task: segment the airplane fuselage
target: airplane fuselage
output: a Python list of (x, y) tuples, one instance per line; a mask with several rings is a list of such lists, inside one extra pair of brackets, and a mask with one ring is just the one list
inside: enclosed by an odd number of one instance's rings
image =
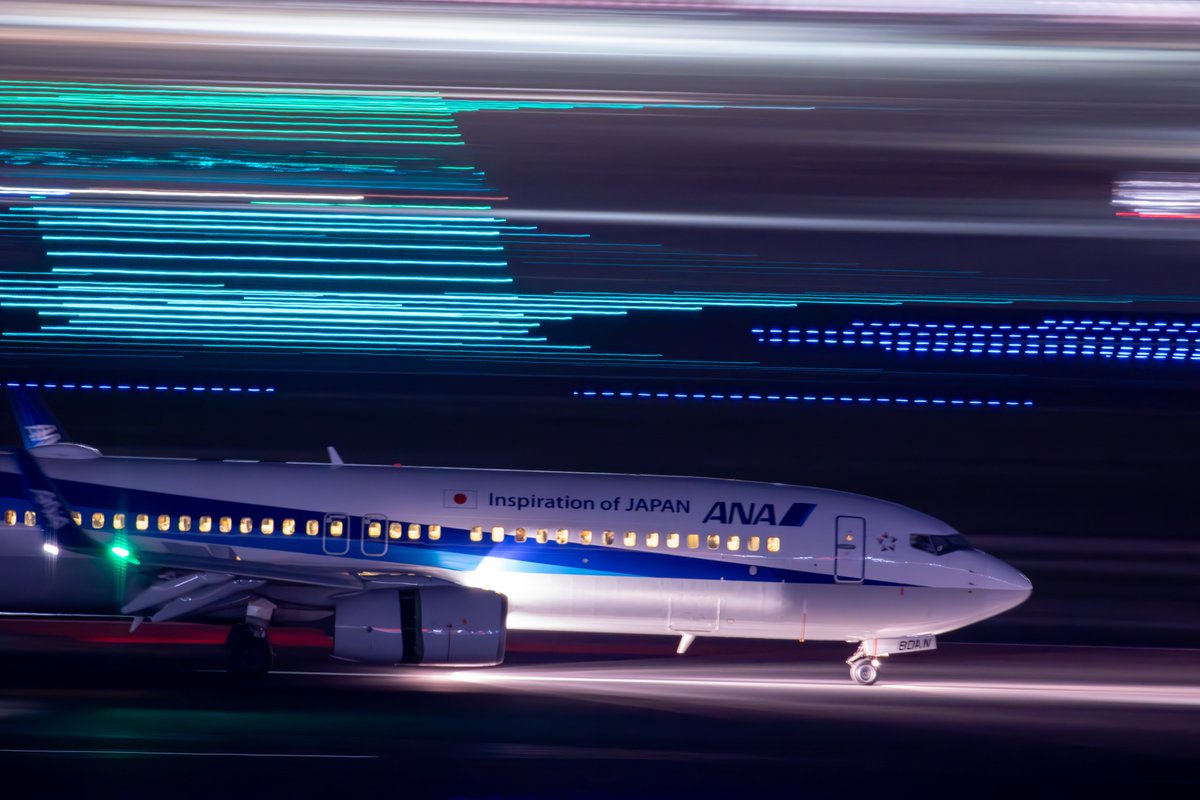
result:
[[(89, 536), (139, 552), (234, 558), (244, 562), (351, 571), (380, 577), (407, 574), (499, 592), (507, 597), (509, 629), (856, 641), (879, 637), (942, 633), (994, 615), (1023, 602), (1031, 590), (1026, 578), (1006, 563), (965, 545), (955, 530), (930, 516), (881, 500), (823, 489), (707, 478), (430, 468), (103, 457), (65, 444), (37, 458)], [(50, 561), (43, 553), (38, 511), (26, 498), (15, 458), (4, 454), (0, 466), (0, 609), (18, 611), (113, 611), (140, 584), (136, 568), (119, 570), (94, 558), (67, 554)], [(298, 593), (276, 586), (268, 596), (301, 621), (330, 608), (336, 590)]]

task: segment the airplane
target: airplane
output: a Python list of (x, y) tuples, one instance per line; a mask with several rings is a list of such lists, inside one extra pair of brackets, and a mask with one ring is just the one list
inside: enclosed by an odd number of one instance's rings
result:
[(486, 666), (502, 663), (508, 630), (672, 635), (681, 656), (698, 636), (859, 643), (847, 662), (855, 683), (874, 684), (886, 656), (936, 649), (938, 635), (1002, 613), (1029, 598), (1032, 584), (1018, 569), (971, 546), (958, 531), (929, 515), (880, 499), (825, 489), (711, 478), (346, 464), (331, 446), (328, 464), (104, 456), (94, 448), (69, 442), (40, 398), (20, 388), (11, 394), (25, 446), (0, 455), (0, 611), (70, 614), (98, 612), (132, 617), (132, 625), (183, 619), (231, 625), (226, 644), (230, 672), (262, 677), (273, 667), (270, 626), (323, 626), (332, 633), (334, 658), (363, 663)]

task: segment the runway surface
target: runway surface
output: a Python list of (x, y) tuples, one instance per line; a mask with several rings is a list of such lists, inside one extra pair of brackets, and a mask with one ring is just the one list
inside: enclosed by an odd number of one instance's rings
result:
[(172, 796), (199, 797), (232, 787), (254, 787), (255, 794), (295, 795), (339, 785), (359, 791), (384, 789), (402, 796), (509, 797), (688, 797), (751, 792), (870, 791), (895, 796), (989, 796), (1002, 787), (1099, 786), (1185, 791), (1200, 781), (1192, 766), (1200, 745), (1200, 653), (1194, 650), (1028, 646), (945, 643), (937, 652), (890, 659), (875, 687), (854, 686), (841, 663), (849, 646), (837, 644), (702, 642), (686, 657), (671, 656), (671, 640), (570, 636), (555, 643), (574, 652), (555, 654), (547, 637), (516, 635), (508, 664), (491, 670), (397, 669), (338, 664), (313, 647), (281, 647), (277, 672), (261, 684), (239, 685), (215, 669), (221, 648), (199, 645), (119, 646), (33, 640), (8, 630), (0, 696), (0, 761), (7, 775), (35, 776), (51, 791), (88, 785), (126, 789), (153, 780)]

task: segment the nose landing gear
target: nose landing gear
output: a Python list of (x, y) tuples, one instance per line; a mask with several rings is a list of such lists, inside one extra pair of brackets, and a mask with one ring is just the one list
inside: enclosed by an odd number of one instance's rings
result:
[(852, 680), (861, 685), (871, 685), (877, 681), (881, 664), (879, 654), (869, 653), (865, 642), (860, 644), (857, 649), (846, 661), (850, 668), (850, 676)]
[(871, 685), (877, 681), (882, 658), (886, 657), (894, 653), (901, 654), (934, 650), (937, 648), (936, 636), (929, 634), (922, 634), (916, 636), (867, 639), (861, 642), (856, 650), (846, 662), (850, 667), (850, 678), (861, 685)]
[(857, 683), (863, 685), (869, 685), (874, 684), (878, 678), (880, 661), (876, 659), (859, 658), (861, 659), (849, 661), (851, 678)]

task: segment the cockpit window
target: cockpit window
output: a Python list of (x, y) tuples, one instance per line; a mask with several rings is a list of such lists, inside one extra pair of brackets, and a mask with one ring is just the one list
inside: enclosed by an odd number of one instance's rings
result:
[(910, 543), (913, 548), (939, 556), (958, 550), (970, 550), (974, 549), (963, 536), (958, 534), (948, 535), (937, 535), (911, 534)]

